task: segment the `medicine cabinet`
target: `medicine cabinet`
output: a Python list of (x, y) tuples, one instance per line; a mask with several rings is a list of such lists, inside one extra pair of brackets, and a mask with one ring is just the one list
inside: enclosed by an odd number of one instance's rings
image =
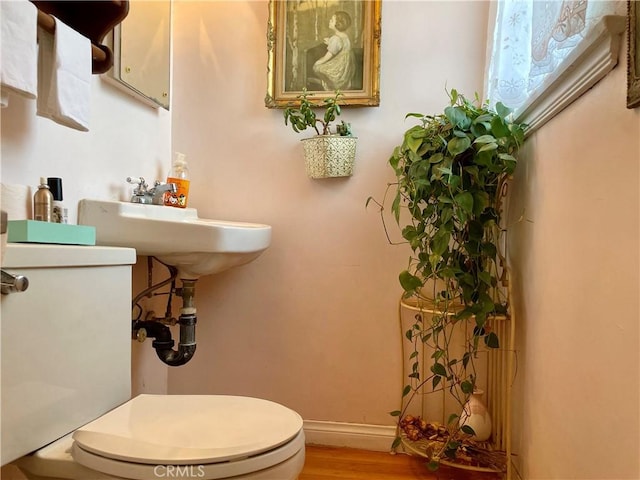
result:
[(161, 107), (169, 110), (170, 101), (171, 53), (171, 0), (130, 0), (129, 14), (123, 22), (114, 28), (111, 39), (114, 57), (114, 66), (102, 78), (147, 104), (157, 108)]

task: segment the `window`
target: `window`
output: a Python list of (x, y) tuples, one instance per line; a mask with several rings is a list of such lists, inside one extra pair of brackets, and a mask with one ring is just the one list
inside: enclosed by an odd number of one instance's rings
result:
[(516, 121), (530, 124), (529, 133), (539, 127), (600, 80), (617, 64), (620, 43), (626, 24), (626, 1), (579, 0), (575, 1), (502, 0), (492, 5), (491, 24), (495, 26), (490, 34), (489, 54), (490, 58), (485, 84), (486, 96), (492, 105), (499, 101), (513, 109)]

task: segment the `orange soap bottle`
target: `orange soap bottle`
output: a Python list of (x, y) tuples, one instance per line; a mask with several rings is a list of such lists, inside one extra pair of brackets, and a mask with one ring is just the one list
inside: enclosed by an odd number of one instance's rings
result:
[(189, 176), (189, 172), (186, 160), (186, 155), (176, 151), (170, 172), (167, 178), (167, 183), (172, 183), (176, 185), (176, 193), (166, 192), (164, 200), (165, 205), (181, 208), (186, 208), (188, 203), (189, 185), (190, 185)]

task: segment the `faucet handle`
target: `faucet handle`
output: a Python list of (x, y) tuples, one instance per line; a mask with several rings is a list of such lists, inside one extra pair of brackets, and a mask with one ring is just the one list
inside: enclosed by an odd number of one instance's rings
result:
[(141, 194), (146, 192), (148, 187), (147, 183), (143, 177), (127, 177), (126, 179), (127, 183), (132, 184), (137, 186), (134, 190), (134, 194)]
[(126, 178), (126, 182), (131, 184), (135, 184), (139, 185), (142, 184), (146, 184), (146, 182), (144, 178), (142, 177), (132, 177), (130, 176)]

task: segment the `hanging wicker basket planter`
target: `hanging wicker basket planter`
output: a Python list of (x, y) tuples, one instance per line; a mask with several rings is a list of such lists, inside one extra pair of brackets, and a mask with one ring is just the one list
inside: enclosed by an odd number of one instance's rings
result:
[(307, 175), (311, 178), (319, 179), (333, 177), (346, 177), (352, 175), (356, 152), (357, 137), (333, 135), (321, 135), (301, 140), (303, 144), (306, 168)]

